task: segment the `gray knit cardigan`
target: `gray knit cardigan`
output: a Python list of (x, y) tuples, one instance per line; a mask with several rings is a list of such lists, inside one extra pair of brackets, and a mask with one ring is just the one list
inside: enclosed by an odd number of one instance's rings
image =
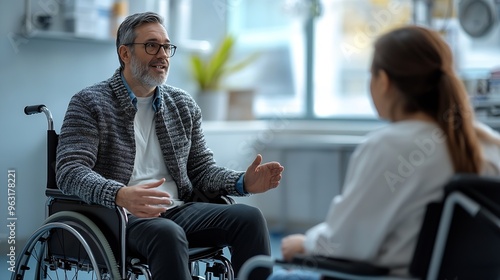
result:
[[(56, 172), (57, 185), (66, 194), (76, 195), (86, 202), (99, 204), (110, 208), (115, 207), (116, 192), (128, 183), (134, 167), (135, 143), (133, 122), (136, 110), (122, 81), (119, 68), (110, 79), (84, 89), (72, 97), (67, 110), (61, 130), (57, 149)], [(243, 172), (234, 171), (216, 165), (212, 151), (207, 147), (201, 126), (201, 111), (191, 96), (181, 89), (162, 84), (159, 89), (160, 104), (155, 114), (155, 127), (167, 169), (177, 185), (179, 198), (185, 200), (190, 197), (195, 189), (211, 193), (219, 192), (224, 194), (241, 196), (234, 186)]]

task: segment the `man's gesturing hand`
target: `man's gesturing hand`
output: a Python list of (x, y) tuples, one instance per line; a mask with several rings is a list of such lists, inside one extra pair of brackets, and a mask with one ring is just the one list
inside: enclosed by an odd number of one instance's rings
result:
[(244, 179), (245, 190), (250, 193), (261, 193), (278, 186), (282, 177), (282, 173), (285, 168), (277, 162), (272, 162), (261, 164), (262, 160), (262, 156), (258, 154), (254, 161), (247, 169)]
[(158, 217), (161, 213), (166, 211), (167, 207), (156, 205), (171, 205), (173, 204), (169, 198), (171, 196), (166, 192), (153, 189), (164, 183), (165, 178), (158, 181), (139, 185), (124, 187), (117, 192), (116, 199), (116, 204), (128, 210), (129, 212), (137, 217), (143, 218)]

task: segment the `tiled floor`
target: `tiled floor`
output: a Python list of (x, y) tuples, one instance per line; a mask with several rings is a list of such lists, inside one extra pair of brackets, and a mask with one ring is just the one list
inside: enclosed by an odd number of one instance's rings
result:
[[(280, 258), (281, 257), (280, 246), (282, 235), (278, 234), (270, 234), (271, 240), (271, 252), (272, 256), (276, 258)], [(6, 257), (3, 253), (0, 257), (0, 263), (3, 265), (0, 265), (1, 270), (0, 273), (0, 279), (6, 279), (4, 280), (10, 279), (11, 275), (11, 272), (7, 270), (6, 261)], [(87, 280), (84, 275), (83, 277), (79, 277), (78, 279), (83, 280)]]

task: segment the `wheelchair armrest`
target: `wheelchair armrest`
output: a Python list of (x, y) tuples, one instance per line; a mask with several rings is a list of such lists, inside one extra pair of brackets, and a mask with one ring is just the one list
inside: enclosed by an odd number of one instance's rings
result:
[[(351, 274), (367, 276), (380, 276), (389, 275), (390, 269), (383, 267), (375, 266), (367, 263), (335, 258), (321, 256), (301, 255), (297, 255), (292, 259), (291, 263), (302, 266), (309, 267), (320, 268), (322, 269)], [(276, 261), (278, 262), (285, 263), (284, 261)]]
[[(218, 192), (203, 192), (199, 190), (195, 190), (189, 200), (185, 202), (204, 202), (220, 204), (234, 204), (236, 203), (233, 198)], [(45, 192), (47, 197), (52, 197), (58, 199), (65, 199), (69, 200), (82, 201), (78, 196), (65, 194), (59, 189), (51, 189), (47, 188)]]
[(226, 195), (222, 195), (215, 201), (211, 203), (226, 204), (234, 204), (236, 203), (233, 198)]
[(217, 191), (218, 192), (213, 192), (203, 191), (196, 189), (192, 193), (191, 197), (185, 202), (204, 202), (208, 203), (225, 204), (234, 204), (236, 203), (233, 198), (230, 197)]
[(58, 199), (65, 199), (78, 201), (82, 201), (78, 196), (74, 195), (69, 195), (65, 194), (59, 189), (57, 189), (47, 188), (45, 192), (46, 196), (48, 197), (52, 197)]

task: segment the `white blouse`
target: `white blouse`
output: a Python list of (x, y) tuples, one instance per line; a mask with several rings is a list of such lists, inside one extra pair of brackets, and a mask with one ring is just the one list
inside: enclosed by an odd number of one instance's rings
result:
[[(440, 199), (443, 194), (442, 187), (454, 173), (442, 130), (435, 124), (419, 121), (401, 121), (390, 125), (369, 135), (366, 141), (358, 146), (350, 161), (342, 194), (333, 198), (326, 220), (306, 232), (305, 248), (308, 254), (329, 256), (366, 262), (391, 268), (394, 274), (405, 274), (412, 257), (427, 204)], [(489, 162), (489, 173), (499, 174), (500, 150), (498, 146), (485, 144), (484, 148), (489, 151), (484, 155)]]

